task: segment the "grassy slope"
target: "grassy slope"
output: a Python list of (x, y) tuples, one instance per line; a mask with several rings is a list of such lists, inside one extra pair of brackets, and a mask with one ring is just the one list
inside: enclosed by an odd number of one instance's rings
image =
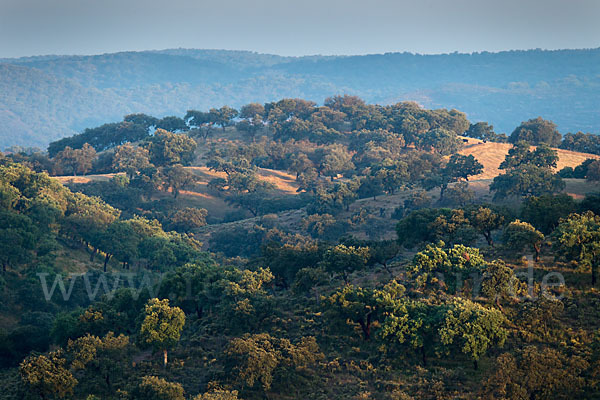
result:
[[(225, 203), (222, 199), (217, 196), (215, 192), (208, 187), (208, 183), (215, 178), (225, 178), (225, 173), (212, 171), (206, 167), (187, 167), (187, 169), (197, 175), (199, 179), (196, 185), (188, 190), (181, 191), (179, 197), (184, 206), (192, 207), (205, 208), (214, 216), (221, 216), (234, 209)], [(295, 181), (295, 177), (286, 172), (269, 169), (259, 168), (257, 172), (261, 180), (271, 183), (275, 186), (277, 195), (291, 195), (296, 193), (298, 186)], [(99, 175), (73, 176), (58, 176), (54, 178), (58, 180), (63, 184), (76, 183), (86, 183), (94, 181), (107, 181), (116, 174), (101, 174)], [(165, 196), (165, 193), (160, 193), (155, 196), (158, 198)]]
[[(483, 201), (492, 201), (488, 188), (493, 178), (503, 172), (497, 168), (505, 157), (512, 145), (501, 143), (484, 143), (479, 139), (465, 138), (469, 141), (460, 153), (466, 155), (471, 154), (483, 164), (485, 172), (470, 179), (470, 188), (474, 190), (477, 198)], [(207, 185), (212, 179), (225, 176), (224, 173), (212, 171), (203, 167), (187, 167), (199, 177), (199, 182), (189, 190), (182, 191), (179, 197), (182, 206), (204, 208), (214, 217), (219, 219), (236, 209), (227, 204), (212, 190)], [(402, 191), (392, 195), (384, 195), (373, 198), (360, 199), (351, 205), (350, 211), (341, 213), (340, 218), (348, 218), (353, 214), (363, 209), (376, 216), (375, 222), (381, 223), (381, 237), (388, 239), (395, 238), (394, 221), (390, 217), (395, 208), (402, 204), (411, 191)], [(295, 195), (297, 187), (295, 177), (287, 172), (260, 168), (258, 174), (260, 178), (273, 184), (278, 195)], [(585, 194), (598, 189), (597, 184), (578, 179), (565, 179), (567, 186), (565, 191), (576, 199), (582, 198)], [(575, 167), (588, 158), (600, 158), (600, 156), (558, 149), (559, 160), (557, 170), (566, 166)], [(249, 227), (261, 218), (251, 218), (229, 223), (206, 226), (198, 231), (199, 239), (205, 243), (212, 232), (226, 228), (239, 227)], [(306, 214), (302, 209), (280, 212), (278, 221), (282, 226), (294, 231), (298, 229), (300, 221)], [(83, 183), (92, 181), (109, 179), (113, 174), (79, 177), (65, 176), (55, 177), (62, 183)], [(434, 189), (428, 193), (435, 200), (439, 195), (439, 189)], [(367, 237), (362, 226), (354, 234), (360, 237)], [(378, 211), (385, 208), (385, 216), (380, 219)], [(170, 195), (160, 192), (156, 197), (165, 197)]]
[[(470, 180), (491, 179), (504, 172), (498, 168), (504, 159), (512, 145), (507, 143), (494, 143), (490, 142), (486, 143), (478, 139), (468, 138), (463, 138), (468, 142), (460, 153), (464, 155), (473, 155), (484, 167), (484, 172), (479, 175), (475, 176)], [(600, 156), (589, 154), (557, 149), (559, 160), (557, 164), (557, 171), (568, 166), (575, 168), (588, 158), (600, 159)]]

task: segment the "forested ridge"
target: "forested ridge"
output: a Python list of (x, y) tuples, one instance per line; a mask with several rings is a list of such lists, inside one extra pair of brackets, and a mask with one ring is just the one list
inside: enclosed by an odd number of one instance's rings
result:
[(404, 53), (390, 53), (381, 55), (286, 57), (237, 51), (173, 49), (153, 52), (129, 52), (91, 56), (47, 56), (0, 60), (0, 149), (15, 145), (44, 147), (50, 141), (76, 133), (101, 122), (118, 121), (126, 114), (142, 112), (160, 117), (184, 114), (187, 109), (202, 109), (227, 104), (236, 108), (253, 101), (264, 103), (287, 97), (299, 97), (318, 102), (334, 94), (359, 95), (369, 102), (391, 104), (404, 100), (414, 100), (429, 108), (456, 108), (462, 110), (474, 121), (488, 121), (505, 133), (531, 115), (540, 115), (557, 123), (561, 132), (596, 132), (599, 122), (595, 107), (598, 102), (600, 51), (596, 49), (548, 51), (537, 50), (490, 53), (423, 55)]
[[(598, 269), (600, 265), (600, 164), (598, 136), (581, 133), (562, 135), (553, 121), (530, 115), (503, 135), (487, 122), (470, 120), (457, 109), (429, 109), (412, 102), (375, 105), (353, 96), (332, 96), (320, 104), (304, 99), (290, 98), (232, 106), (198, 108), (166, 117), (140, 113), (128, 114), (118, 122), (101, 121), (78, 134), (51, 142), (47, 151), (15, 147), (0, 156), (0, 294), (0, 376), (3, 399), (314, 399), (595, 399), (600, 394)], [(509, 147), (494, 178), (480, 178), (488, 164), (468, 152), (491, 143)]]

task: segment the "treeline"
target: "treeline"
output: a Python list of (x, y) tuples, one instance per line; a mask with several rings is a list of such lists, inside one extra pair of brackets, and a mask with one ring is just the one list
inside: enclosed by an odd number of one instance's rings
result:
[(150, 136), (154, 130), (161, 129), (173, 132), (186, 132), (206, 138), (212, 134), (217, 126), (223, 129), (234, 125), (251, 140), (266, 128), (272, 133), (274, 140), (279, 141), (306, 139), (318, 144), (331, 144), (364, 130), (374, 131), (383, 130), (402, 136), (405, 146), (412, 145), (420, 149), (439, 148), (443, 145), (450, 146), (445, 152), (451, 154), (453, 145), (448, 143), (448, 132), (489, 141), (512, 142), (525, 141), (532, 145), (544, 144), (569, 150), (599, 154), (600, 139), (598, 135), (580, 133), (561, 135), (554, 124), (539, 117), (524, 122), (514, 130), (510, 136), (495, 133), (492, 126), (484, 122), (470, 124), (463, 113), (455, 110), (425, 110), (414, 103), (406, 102), (389, 106), (369, 105), (359, 98), (350, 96), (327, 98), (324, 105), (319, 107), (314, 102), (298, 99), (285, 99), (278, 102), (264, 104), (252, 103), (242, 107), (239, 111), (227, 106), (205, 112), (191, 110), (182, 118), (172, 116), (159, 119), (142, 114), (127, 115), (121, 123), (106, 124), (99, 127), (85, 130), (82, 134), (52, 142), (48, 148), (49, 157), (53, 157), (65, 148), (80, 149), (87, 143), (97, 151), (103, 151), (128, 142), (135, 142)]

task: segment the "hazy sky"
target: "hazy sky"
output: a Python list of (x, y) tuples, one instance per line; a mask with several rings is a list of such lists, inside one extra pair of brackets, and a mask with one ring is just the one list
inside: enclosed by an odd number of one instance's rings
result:
[(423, 53), (468, 52), (472, 51), (541, 48), (547, 49), (600, 47), (600, 0), (277, 0), (0, 0), (0, 58), (44, 54), (94, 54), (130, 50), (160, 49), (181, 47), (191, 48), (239, 49), (286, 55), (327, 54), (356, 54), (404, 51)]

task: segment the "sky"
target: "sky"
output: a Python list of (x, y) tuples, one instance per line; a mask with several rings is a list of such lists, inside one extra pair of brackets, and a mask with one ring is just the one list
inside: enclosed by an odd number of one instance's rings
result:
[(53, 54), (92, 54), (172, 48), (197, 48), (246, 50), (290, 56), (321, 54), (363, 54), (407, 51), (424, 54), (542, 48), (542, 49), (595, 48), (600, 46), (600, 0), (279, 0), (0, 0), (0, 57), (14, 57)]

